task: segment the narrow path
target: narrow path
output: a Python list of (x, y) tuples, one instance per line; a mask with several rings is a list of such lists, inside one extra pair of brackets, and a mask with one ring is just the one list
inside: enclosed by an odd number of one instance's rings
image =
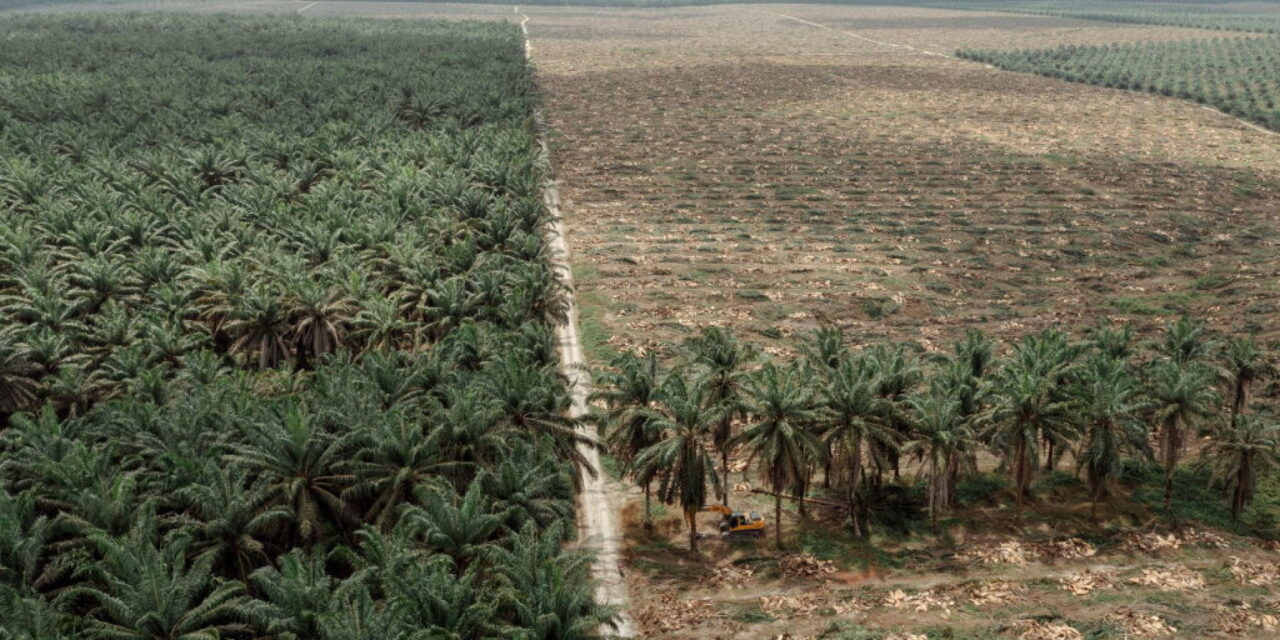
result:
[(301, 15), (305, 12), (320, 3), (317, 1), (313, 1), (300, 8), (296, 12), (296, 14)]
[(810, 26), (834, 32), (873, 44), (881, 46), (904, 49), (922, 54), (950, 59), (957, 59), (953, 56), (918, 48), (910, 45), (886, 42), (870, 38), (851, 31), (839, 30), (829, 26), (785, 14), (770, 11), (766, 11), (767, 14), (801, 23)]
[[(597, 600), (602, 604), (618, 607), (615, 634), (623, 638), (635, 637), (635, 633), (628, 609), (628, 590), (622, 574), (621, 539), (616, 507), (612, 503), (608, 476), (602, 471), (598, 449), (581, 443), (580, 452), (595, 472), (594, 476), (584, 470), (581, 480), (582, 488), (578, 512), (580, 543), (595, 554), (591, 573), (597, 585)], [(553, 262), (567, 288), (566, 298), (568, 305), (567, 322), (557, 327), (562, 373), (568, 378), (572, 403), (569, 416), (577, 418), (587, 414), (586, 402), (590, 383), (577, 329), (577, 306), (573, 291), (569, 253), (560, 211), (559, 190), (552, 178), (545, 186), (545, 200), (553, 221), (549, 236)], [(546, 140), (545, 122), (540, 111), (535, 111), (534, 118), (539, 135), (539, 145), (550, 167), (550, 155)], [(524, 36), (526, 58), (531, 58), (532, 50), (527, 25), (530, 18), (516, 6), (515, 13), (521, 16), (520, 26)], [(588, 424), (579, 428), (584, 435), (594, 437)]]

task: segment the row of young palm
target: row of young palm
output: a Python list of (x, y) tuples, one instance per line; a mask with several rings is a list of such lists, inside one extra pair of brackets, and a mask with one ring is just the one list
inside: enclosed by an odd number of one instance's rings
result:
[(550, 221), (540, 195), (542, 168), (531, 129), (532, 85), (518, 29), (505, 25), (135, 15), (7, 18), (0, 25), (0, 268), (0, 638), (595, 638), (611, 613), (595, 604), (584, 554), (562, 550), (573, 534), (573, 490), (580, 453), (552, 330), (565, 302), (542, 240)]
[(1139, 24), (1230, 31), (1269, 33), (1280, 33), (1280, 18), (1274, 13), (1259, 11), (1255, 8), (1226, 6), (1217, 0), (1193, 0), (1153, 5), (1149, 3), (1126, 0), (937, 0), (925, 4), (975, 10), (1009, 12), (1129, 24)]
[(663, 503), (680, 505), (690, 526), (690, 546), (697, 549), (696, 513), (710, 501), (729, 502), (730, 459), (741, 455), (749, 462), (743, 477), (758, 476), (774, 496), (774, 523), (780, 522), (783, 499), (808, 497), (817, 484), (842, 497), (848, 525), (857, 536), (867, 533), (875, 495), (891, 485), (923, 483), (923, 506), (933, 524), (957, 506), (957, 485), (979, 473), (980, 454), (990, 453), (1009, 477), (1018, 520), (1037, 476), (1063, 467), (1083, 476), (1095, 520), (1100, 506), (1121, 497), (1120, 481), (1126, 460), (1136, 460), (1163, 468), (1165, 511), (1172, 507), (1174, 478), (1191, 441), (1207, 435), (1196, 464), (1206, 467), (1229, 499), (1231, 515), (1238, 518), (1251, 501), (1260, 476), (1280, 467), (1280, 421), (1272, 408), (1252, 402), (1252, 390), (1274, 370), (1266, 353), (1250, 338), (1211, 339), (1203, 324), (1184, 317), (1165, 326), (1162, 338), (1149, 345), (1138, 342), (1129, 327), (1101, 325), (1076, 342), (1059, 330), (1042, 331), (1005, 346), (972, 330), (947, 353), (922, 353), (905, 345), (875, 345), (853, 350), (837, 328), (820, 329), (806, 343), (803, 356), (791, 361), (767, 361), (721, 328), (710, 328), (686, 343), (670, 369), (655, 356), (622, 355), (600, 377), (596, 401), (606, 443), (627, 474), (645, 489), (647, 515), (652, 493)]
[(1280, 37), (1243, 37), (1102, 45), (1074, 45), (1043, 49), (1008, 51), (960, 51), (959, 56), (1007, 69), (1036, 73), (1066, 80), (1114, 88), (1144, 91), (1199, 102), (1274, 129), (1280, 129), (1280, 77), (1275, 71), (1280, 60)]

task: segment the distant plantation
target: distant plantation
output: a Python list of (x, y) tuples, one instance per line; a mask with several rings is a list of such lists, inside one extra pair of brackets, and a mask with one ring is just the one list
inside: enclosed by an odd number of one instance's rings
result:
[(563, 289), (547, 260), (541, 162), (530, 126), (534, 93), (518, 30), (509, 25), (134, 16), (6, 19), (0, 26), (0, 337), (0, 638), (233, 638), (582, 637), (607, 617), (595, 607), (583, 557), (560, 550), (573, 528), (572, 476), (578, 437), (564, 412), (570, 401), (558, 372), (552, 321), (564, 311)]
[(1280, 50), (1280, 38), (1269, 37), (1239, 38), (1095, 46), (1061, 46), (1056, 48), (1005, 52), (983, 51), (960, 51), (959, 56), (1011, 70), (1031, 72), (1077, 82), (1156, 93), (1195, 101), (1280, 131)]

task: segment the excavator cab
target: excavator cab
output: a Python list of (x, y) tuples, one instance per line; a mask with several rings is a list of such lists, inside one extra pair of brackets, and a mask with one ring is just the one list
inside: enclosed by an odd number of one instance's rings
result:
[(711, 505), (704, 508), (704, 510), (722, 514), (722, 520), (719, 527), (722, 539), (733, 540), (760, 538), (765, 535), (765, 519), (757, 512), (734, 512), (721, 505)]

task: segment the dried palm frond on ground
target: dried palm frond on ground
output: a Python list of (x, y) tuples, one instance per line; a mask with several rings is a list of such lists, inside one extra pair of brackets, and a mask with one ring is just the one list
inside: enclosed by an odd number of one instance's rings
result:
[(978, 545), (973, 549), (957, 555), (956, 559), (962, 562), (985, 564), (1004, 564), (1025, 565), (1036, 559), (1036, 553), (1021, 542), (1013, 541), (1008, 541), (991, 546)]
[(1158, 638), (1168, 636), (1176, 633), (1177, 629), (1156, 615), (1152, 614), (1141, 613), (1128, 608), (1121, 608), (1105, 617), (1106, 621), (1121, 629), (1128, 636), (1134, 636), (1146, 638)]
[(1049, 622), (1037, 620), (1026, 620), (1017, 622), (1011, 629), (1019, 640), (1083, 640), (1082, 634), (1077, 630), (1069, 625), (1059, 622)]
[(1129, 579), (1130, 583), (1157, 588), (1166, 591), (1202, 589), (1205, 585), (1205, 581), (1202, 575), (1182, 565), (1173, 565), (1168, 567), (1151, 567), (1144, 569), (1140, 575)]
[(1075, 559), (1091, 557), (1097, 553), (1093, 546), (1078, 538), (1067, 538), (1040, 543), (1026, 543), (1019, 541), (1007, 541), (986, 545), (976, 545), (973, 549), (957, 554), (956, 559), (962, 562), (985, 564), (1002, 564), (1025, 565), (1038, 560), (1047, 563), (1052, 563), (1060, 559)]
[(1135, 533), (1130, 534), (1125, 542), (1120, 546), (1120, 550), (1128, 552), (1138, 552), (1151, 553), (1180, 548), (1183, 542), (1175, 533), (1163, 534), (1152, 532), (1139, 534)]
[(865, 608), (849, 598), (842, 598), (831, 592), (830, 588), (825, 584), (817, 589), (798, 595), (761, 596), (760, 601), (760, 606), (762, 610), (771, 615), (784, 615), (789, 617), (814, 615), (820, 609), (831, 609), (838, 615), (845, 615), (859, 611)]
[(1181, 539), (1185, 545), (1207, 548), (1225, 549), (1230, 546), (1227, 540), (1218, 534), (1202, 529), (1189, 529), (1181, 533)]
[(1269, 562), (1245, 560), (1232, 555), (1229, 562), (1229, 569), (1235, 579), (1243, 584), (1258, 586), (1270, 585), (1280, 580), (1280, 561), (1273, 560)]
[(709, 599), (682, 600), (672, 595), (664, 594), (659, 596), (659, 602), (638, 607), (634, 611), (635, 618), (645, 629), (666, 632), (678, 631), (686, 627), (696, 625), (722, 616)]
[(932, 609), (940, 609), (945, 616), (949, 617), (956, 604), (954, 599), (950, 596), (930, 590), (914, 594), (908, 594), (899, 588), (888, 593), (880, 603), (884, 606), (900, 609), (908, 609), (917, 612), (926, 612)]
[(928, 640), (927, 636), (923, 634), (919, 634), (904, 632), (900, 632), (898, 633), (893, 633), (885, 636), (884, 640)]
[(1243, 603), (1237, 606), (1221, 605), (1215, 608), (1215, 617), (1219, 630), (1228, 634), (1238, 635), (1247, 633), (1256, 628), (1266, 631), (1275, 631), (1280, 630), (1280, 616), (1273, 612), (1262, 612), (1254, 610), (1249, 604)]
[(710, 575), (702, 581), (708, 586), (723, 586), (733, 588), (745, 588), (752, 580), (754, 572), (749, 566), (741, 566), (730, 563), (726, 563), (713, 568)]
[(784, 577), (809, 577), (833, 574), (836, 570), (834, 563), (830, 561), (820, 560), (808, 553), (784, 555), (778, 562), (779, 570)]
[(967, 596), (974, 605), (982, 606), (1011, 604), (1022, 600), (1025, 587), (1017, 582), (999, 580), (995, 580), (968, 589)]
[(1036, 547), (1042, 561), (1050, 563), (1058, 559), (1076, 559), (1092, 557), (1096, 554), (1096, 549), (1088, 543), (1078, 538), (1068, 538), (1038, 544)]
[(1063, 588), (1077, 596), (1090, 594), (1094, 590), (1109, 588), (1114, 585), (1114, 576), (1109, 572), (1096, 572), (1092, 570), (1084, 570), (1059, 579)]

